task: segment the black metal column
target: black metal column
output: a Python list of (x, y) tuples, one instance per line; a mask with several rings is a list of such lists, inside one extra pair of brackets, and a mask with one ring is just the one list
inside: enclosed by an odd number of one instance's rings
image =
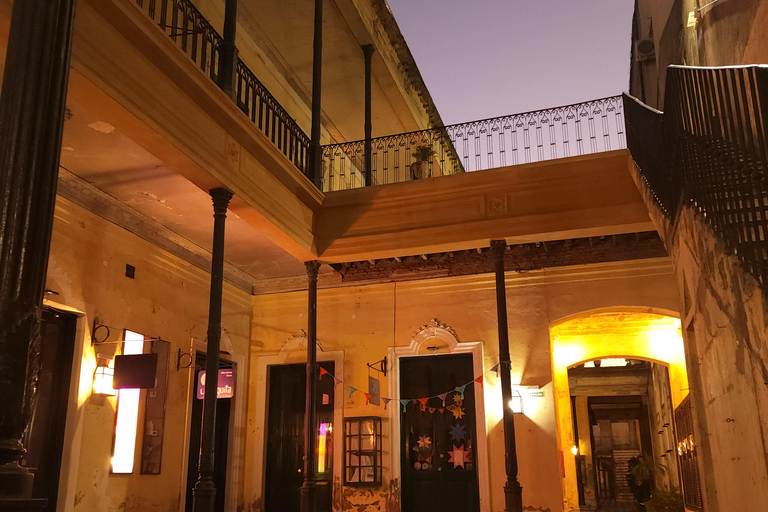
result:
[(226, 0), (223, 36), (223, 43), (221, 48), (220, 67), (220, 87), (231, 97), (235, 100), (236, 94), (236, 73), (238, 58), (238, 51), (235, 43), (236, 39), (237, 13), (238, 0)]
[(209, 322), (207, 334), (206, 369), (206, 378), (204, 394), (203, 419), (199, 465), (199, 477), (193, 490), (193, 512), (214, 512), (216, 490), (213, 482), (216, 403), (221, 332), (221, 319), (226, 211), (233, 194), (226, 189), (217, 188), (210, 191), (214, 209), (214, 223), (209, 310)]
[(0, 107), (0, 510), (36, 510), (45, 505), (45, 500), (31, 500), (33, 475), (18, 464), (24, 452), (22, 437), (32, 412), (37, 384), (41, 309), (49, 255), (70, 60), (71, 38), (75, 0), (22, 0), (13, 3)]
[(503, 408), (503, 427), (505, 443), (505, 466), (507, 478), (504, 488), (505, 494), (506, 512), (522, 512), (522, 488), (518, 481), (518, 466), (516, 450), (514, 415), (510, 405), (512, 398), (512, 391), (510, 369), (510, 360), (506, 295), (504, 256), (507, 248), (505, 240), (493, 240), (490, 245), (494, 255), (496, 286), (498, 326), (500, 368)]
[(322, 149), (320, 145), (321, 133), (321, 104), (322, 58), (322, 30), (323, 0), (315, 0), (314, 25), (313, 54), (312, 104), (311, 129), (309, 155), (310, 175), (313, 181), (318, 188), (322, 188)]
[(362, 48), (364, 54), (365, 70), (365, 123), (364, 127), (365, 133), (365, 186), (371, 186), (372, 182), (372, 102), (371, 97), (372, 85), (371, 66), (374, 49), (374, 45), (363, 45)]
[(304, 448), (304, 479), (301, 489), (301, 512), (315, 512), (317, 495), (315, 452), (316, 441), (315, 422), (315, 401), (317, 381), (317, 359), (316, 354), (317, 338), (316, 334), (317, 320), (317, 278), (320, 265), (318, 261), (308, 261), (306, 265), (308, 277), (308, 316), (307, 339), (306, 390), (305, 415)]

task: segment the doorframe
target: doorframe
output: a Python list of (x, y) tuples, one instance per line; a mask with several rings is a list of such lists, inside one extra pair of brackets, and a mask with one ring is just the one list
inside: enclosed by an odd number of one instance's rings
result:
[[(303, 329), (285, 340), (278, 354), (257, 355), (252, 354), (256, 361), (252, 368), (255, 382), (254, 413), (252, 418), (256, 418), (253, 432), (259, 449), (255, 450), (250, 488), (254, 490), (260, 490), (261, 501), (265, 500), (266, 484), (266, 461), (268, 414), (269, 367), (290, 364), (306, 364), (305, 350), (307, 345), (307, 334)], [(341, 481), (343, 474), (343, 439), (344, 395), (341, 389), (336, 389), (334, 396), (334, 408), (333, 453), (332, 505), (335, 512), (342, 512), (337, 506), (342, 501), (335, 499), (334, 493), (340, 492), (335, 484)], [(336, 376), (344, 376), (344, 350), (324, 351), (320, 340), (318, 340), (317, 362), (334, 362)]]
[[(400, 481), (402, 476), (400, 448), (401, 444), (400, 401), (400, 357), (428, 357), (434, 355), (461, 354), (471, 354), (473, 362), (473, 376), (484, 375), (483, 360), (483, 342), (461, 342), (453, 329), (433, 318), (413, 334), (409, 346), (389, 347), (387, 356), (391, 362), (389, 371), (392, 375), (388, 379), (389, 394), (395, 407), (389, 407), (390, 433), (390, 469), (391, 479)], [(479, 392), (475, 387), (476, 443), (480, 510), (490, 510), (490, 488), (487, 431), (485, 408), (485, 397), (486, 387), (484, 384)], [(420, 354), (422, 344), (436, 337), (447, 344), (447, 351), (439, 350), (432, 354)]]
[[(225, 504), (225, 511), (236, 511), (238, 504), (238, 485), (242, 478), (244, 464), (240, 461), (246, 457), (240, 452), (245, 442), (245, 431), (240, 426), (243, 420), (245, 402), (248, 389), (246, 383), (248, 372), (245, 355), (232, 352), (222, 356), (236, 365), (235, 395), (232, 409), (230, 414), (229, 425), (227, 456), (227, 470)], [(181, 495), (179, 510), (186, 510), (187, 471), (190, 455), (189, 450), (191, 431), (191, 419), (193, 403), (196, 398), (196, 387), (194, 365), (198, 351), (205, 354), (207, 349), (207, 343), (196, 338), (192, 338), (191, 348), (192, 354), (192, 363), (189, 369), (187, 392), (184, 441), (183, 449), (181, 479), (183, 491)], [(222, 329), (222, 339), (226, 335)]]
[[(59, 477), (56, 510), (73, 510), (76, 491), (78, 468), (82, 442), (84, 411), (86, 403), (91, 394), (92, 389), (93, 373), (96, 368), (95, 351), (85, 351), (92, 346), (86, 313), (45, 297), (41, 307), (51, 309), (63, 314), (68, 314), (75, 317), (75, 329), (72, 366), (71, 365), (70, 384), (66, 414), (64, 440)], [(84, 354), (93, 355), (87, 359), (90, 364), (84, 364)]]

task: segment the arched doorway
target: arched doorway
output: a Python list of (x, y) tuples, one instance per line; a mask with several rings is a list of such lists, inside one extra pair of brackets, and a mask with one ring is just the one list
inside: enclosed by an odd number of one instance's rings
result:
[(557, 431), (562, 466), (564, 511), (579, 510), (580, 484), (577, 464), (584, 465), (583, 461), (577, 458), (583, 447), (574, 446), (578, 436), (575, 430), (574, 405), (569, 380), (569, 370), (589, 362), (612, 359), (635, 361), (645, 361), (668, 368), (668, 378), (672, 408), (677, 407), (688, 393), (688, 385), (683, 342), (679, 318), (668, 312), (642, 308), (622, 308), (605, 310), (589, 311), (560, 320), (550, 326), (555, 402), (558, 426)]

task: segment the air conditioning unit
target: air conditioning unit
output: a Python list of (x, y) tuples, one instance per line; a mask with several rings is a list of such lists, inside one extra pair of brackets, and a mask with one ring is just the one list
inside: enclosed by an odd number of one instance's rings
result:
[(655, 59), (655, 48), (654, 41), (649, 38), (644, 39), (640, 39), (635, 42), (635, 60), (641, 62)]

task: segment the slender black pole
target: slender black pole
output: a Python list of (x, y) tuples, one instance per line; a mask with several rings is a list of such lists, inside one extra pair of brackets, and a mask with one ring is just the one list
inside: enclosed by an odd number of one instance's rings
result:
[(226, 0), (225, 7), (225, 14), (223, 36), (223, 43), (221, 48), (220, 67), (220, 87), (231, 97), (236, 100), (236, 73), (238, 57), (238, 51), (235, 43), (236, 39), (237, 13), (238, 0)]
[(304, 437), (304, 479), (301, 489), (301, 512), (316, 512), (316, 458), (315, 449), (316, 444), (315, 417), (316, 408), (315, 403), (317, 380), (317, 359), (316, 355), (317, 339), (316, 333), (317, 319), (317, 278), (320, 265), (318, 261), (310, 261), (305, 263), (308, 276), (308, 317), (307, 340), (306, 391)]
[(320, 145), (321, 133), (321, 104), (322, 58), (322, 30), (323, 0), (315, 0), (314, 25), (313, 54), (312, 104), (312, 111), (309, 155), (310, 175), (313, 181), (318, 188), (322, 188), (322, 149)]
[(506, 250), (506, 240), (493, 240), (490, 245), (494, 255), (496, 286), (500, 368), (503, 408), (503, 428), (505, 443), (505, 465), (507, 480), (504, 487), (506, 507), (506, 512), (522, 512), (522, 488), (518, 481), (518, 466), (516, 450), (514, 415), (509, 404), (512, 399), (512, 391), (510, 369), (510, 360), (506, 295), (504, 257)]
[(50, 246), (70, 61), (71, 37), (75, 0), (22, 0), (13, 4), (0, 103), (0, 510), (38, 510), (45, 506), (45, 500), (32, 500), (33, 474), (18, 464), (25, 451), (22, 438), (33, 409), (36, 390), (40, 339), (40, 319)]
[(193, 512), (214, 512), (216, 490), (213, 482), (214, 462), (215, 423), (221, 329), (225, 227), (227, 208), (232, 196), (231, 192), (222, 188), (217, 188), (210, 191), (214, 209), (214, 221), (209, 312), (209, 321), (207, 335), (206, 370), (203, 411), (203, 420), (199, 466), (199, 477), (193, 490)]
[(372, 57), (374, 50), (374, 45), (362, 45), (364, 55), (365, 69), (365, 124), (364, 128), (365, 132), (365, 186), (371, 186), (372, 182), (372, 102), (371, 98), (372, 90), (372, 79), (371, 72)]

